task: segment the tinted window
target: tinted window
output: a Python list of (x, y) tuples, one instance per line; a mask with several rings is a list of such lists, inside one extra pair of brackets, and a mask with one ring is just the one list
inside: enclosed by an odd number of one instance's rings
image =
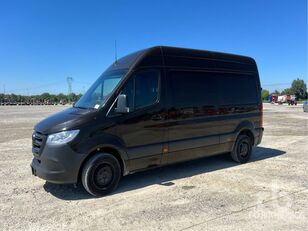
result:
[(143, 107), (154, 104), (157, 100), (158, 96), (159, 71), (143, 71), (138, 73), (137, 73), (133, 76), (130, 79), (126, 84), (121, 93), (127, 95), (127, 104), (130, 109), (130, 111)]
[(170, 72), (169, 74), (170, 86), (169, 90), (171, 97), (173, 105), (185, 107), (215, 106), (217, 97), (216, 83), (215, 79), (211, 74), (204, 72), (188, 72), (185, 71), (181, 72)]
[(221, 104), (225, 105), (234, 104), (244, 104), (257, 103), (257, 83), (255, 77), (256, 76), (251, 75), (233, 74), (229, 74), (225, 73), (227, 74), (216, 74), (218, 80), (220, 92)]
[(127, 101), (127, 108), (128, 106), (130, 110), (128, 111), (133, 111), (134, 105), (133, 106), (134, 92), (134, 79), (132, 78), (130, 78), (126, 84), (123, 90), (122, 89), (122, 94), (124, 94), (128, 97), (126, 97)]
[(150, 105), (156, 102), (158, 94), (158, 82), (159, 76), (158, 71), (146, 71), (148, 72), (144, 72), (138, 73), (135, 77), (135, 108), (138, 108)]

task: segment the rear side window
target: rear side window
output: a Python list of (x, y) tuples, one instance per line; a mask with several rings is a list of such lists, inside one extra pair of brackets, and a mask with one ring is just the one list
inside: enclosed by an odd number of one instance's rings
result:
[(172, 104), (179, 107), (198, 107), (215, 106), (217, 99), (217, 90), (215, 77), (209, 73), (205, 72), (177, 71), (169, 72), (169, 77), (168, 77), (170, 84), (169, 91), (169, 95), (171, 99)]
[(237, 74), (223, 73), (225, 74), (215, 74), (217, 78), (219, 87), (219, 92), (220, 102), (222, 105), (251, 104), (258, 102), (257, 91), (257, 84), (255, 76), (251, 75)]

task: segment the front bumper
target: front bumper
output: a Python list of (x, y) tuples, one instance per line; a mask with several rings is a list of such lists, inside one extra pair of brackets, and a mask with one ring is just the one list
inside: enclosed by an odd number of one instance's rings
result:
[(49, 182), (56, 183), (64, 184), (69, 183), (77, 183), (78, 179), (78, 175), (81, 164), (84, 158), (84, 155), (73, 151), (70, 146), (66, 144), (62, 145), (50, 145), (46, 144), (43, 149), (40, 155), (33, 158), (31, 165), (32, 174), (41, 178)]

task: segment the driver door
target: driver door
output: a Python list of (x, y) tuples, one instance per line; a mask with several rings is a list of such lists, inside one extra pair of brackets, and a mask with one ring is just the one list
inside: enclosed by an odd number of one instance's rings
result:
[(129, 112), (118, 117), (117, 126), (117, 133), (124, 143), (125, 143), (130, 165), (130, 171), (142, 169), (157, 166), (161, 164), (163, 144), (167, 142), (166, 129), (163, 125), (165, 114), (161, 94), (161, 80), (162, 78), (160, 70), (143, 70), (134, 73), (130, 78), (124, 87), (121, 94), (125, 94), (127, 99), (127, 107), (129, 107)]

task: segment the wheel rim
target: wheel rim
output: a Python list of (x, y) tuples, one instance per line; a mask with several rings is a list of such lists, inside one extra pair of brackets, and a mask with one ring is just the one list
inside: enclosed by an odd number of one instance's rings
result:
[(242, 158), (244, 158), (248, 156), (250, 149), (249, 143), (246, 141), (242, 141), (239, 145), (238, 149), (239, 155)]
[(102, 164), (98, 166), (97, 166), (95, 170), (93, 175), (94, 181), (95, 186), (100, 189), (108, 187), (112, 181), (114, 176), (114, 172), (112, 167), (108, 164)]

